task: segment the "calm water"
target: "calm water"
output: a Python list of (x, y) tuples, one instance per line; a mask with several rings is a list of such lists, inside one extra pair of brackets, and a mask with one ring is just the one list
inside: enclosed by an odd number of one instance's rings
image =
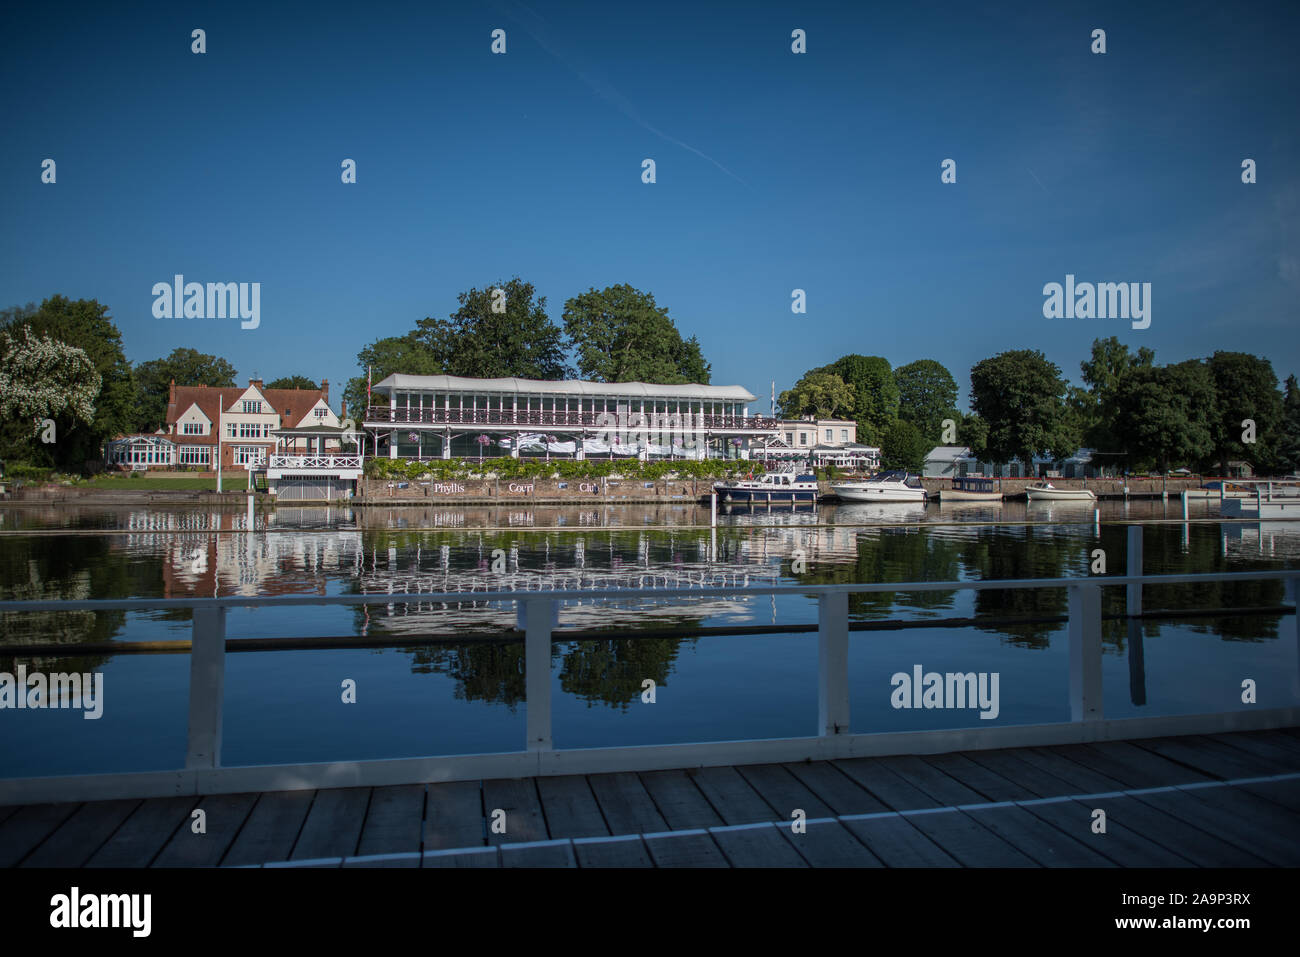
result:
[[(677, 627), (683, 637), (558, 642), (553, 653), (554, 735), (557, 748), (786, 736), (815, 733), (817, 643), (814, 635), (690, 637), (698, 625), (815, 623), (816, 603), (807, 597), (728, 594), (726, 588), (760, 585), (1083, 576), (1096, 548), (1105, 550), (1110, 574), (1124, 573), (1125, 521), (1182, 518), (1179, 502), (1101, 502), (1099, 525), (1091, 505), (847, 506), (724, 515), (712, 534), (706, 510), (691, 505), (527, 508), (280, 509), (248, 531), (243, 513), (206, 509), (0, 508), (0, 600), (301, 594), (464, 593), (461, 601), (352, 608), (231, 609), (227, 627), (230, 637), (442, 634), (450, 643), (402, 649), (250, 652), (228, 656), (223, 760), (226, 765), (520, 750), (524, 737), (523, 645), (459, 637), (508, 631), (514, 607), (483, 598), (495, 589), (583, 588), (593, 595), (561, 608), (561, 628)], [(994, 619), (1065, 615), (1064, 589), (968, 593), (881, 593), (850, 598), (853, 620), (978, 618), (976, 627), (855, 633), (849, 641), (853, 731), (899, 730), (1068, 720), (1065, 625), (1051, 622), (999, 624)], [(86, 722), (79, 710), (0, 710), (0, 776), (173, 768), (184, 763), (189, 658), (183, 654), (78, 655), (78, 643), (189, 638), (188, 612), (0, 614), (0, 670), (103, 672), (104, 717)], [(1295, 703), (1296, 652), (1292, 617), (1220, 615), (1175, 623), (1104, 622), (1105, 713), (1110, 717), (1241, 708), (1241, 681), (1255, 679), (1260, 707)], [(1192, 504), (1193, 523), (1148, 524), (1144, 532), (1148, 573), (1300, 567), (1300, 524), (1219, 524), (1216, 503)], [(998, 672), (1001, 713), (981, 722), (976, 711), (893, 709), (890, 676), (919, 664), (927, 671)], [(1281, 582), (1146, 589), (1146, 608), (1239, 608), (1281, 603)], [(601, 597), (601, 590), (656, 587), (713, 589), (692, 599), (616, 600)], [(65, 654), (23, 655), (24, 645), (55, 642)], [(349, 677), (357, 682), (357, 703), (342, 704), (339, 686)], [(1123, 588), (1104, 592), (1106, 612), (1122, 610)], [(640, 702), (645, 677), (657, 682), (656, 704)]]

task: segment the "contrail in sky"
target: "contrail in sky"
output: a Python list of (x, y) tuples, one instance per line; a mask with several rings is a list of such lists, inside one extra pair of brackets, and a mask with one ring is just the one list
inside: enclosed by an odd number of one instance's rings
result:
[(748, 186), (746, 182), (719, 162), (698, 149), (662, 131), (644, 119), (634, 105), (609, 82), (604, 76), (580, 66), (551, 40), (545, 19), (522, 4), (505, 0), (492, 4), (520, 23), (539, 45), (564, 65), (592, 90), (645, 130), (704, 159), (741, 184)]

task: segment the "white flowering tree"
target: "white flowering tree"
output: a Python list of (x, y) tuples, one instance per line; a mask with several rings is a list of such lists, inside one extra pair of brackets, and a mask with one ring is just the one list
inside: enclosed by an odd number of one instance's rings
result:
[(29, 328), (22, 327), (16, 331), (0, 330), (0, 418), (26, 420), (34, 424), (34, 432), (39, 433), (41, 420), (63, 418), (66, 423), (91, 423), (95, 415), (95, 401), (101, 388), (101, 377), (85, 351), (44, 335), (34, 336)]

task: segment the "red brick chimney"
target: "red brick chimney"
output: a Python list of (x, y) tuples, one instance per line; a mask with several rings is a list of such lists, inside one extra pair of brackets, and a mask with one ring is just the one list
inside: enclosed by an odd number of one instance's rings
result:
[(176, 384), (174, 378), (170, 379), (169, 394), (169, 405), (175, 405), (176, 401)]
[(325, 400), (328, 404), (329, 398), (329, 384), (328, 379), (321, 379), (321, 389)]
[(250, 378), (249, 383), (250, 387), (254, 386), (259, 389), (259, 391), (263, 389), (263, 380), (259, 378), (255, 379)]
[(340, 419), (346, 419), (347, 415), (347, 401), (344, 397), (341, 401), (341, 406)]

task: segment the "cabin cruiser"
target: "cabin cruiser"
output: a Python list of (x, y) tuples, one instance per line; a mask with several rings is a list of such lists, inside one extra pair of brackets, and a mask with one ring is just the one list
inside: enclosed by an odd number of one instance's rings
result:
[(894, 471), (881, 473), (865, 481), (835, 483), (831, 485), (832, 492), (845, 502), (897, 503), (925, 503), (927, 495), (918, 478), (905, 472)]
[(1054, 487), (1049, 481), (1041, 485), (1029, 485), (1024, 488), (1029, 501), (1094, 501), (1097, 497), (1090, 489), (1062, 489)]
[(816, 475), (783, 471), (767, 473), (756, 479), (751, 478), (714, 483), (713, 489), (722, 503), (777, 502), (816, 502), (819, 491)]
[(939, 492), (940, 501), (944, 504), (952, 502), (979, 502), (1001, 504), (1002, 494), (992, 478), (953, 477), (951, 489), (944, 489)]

